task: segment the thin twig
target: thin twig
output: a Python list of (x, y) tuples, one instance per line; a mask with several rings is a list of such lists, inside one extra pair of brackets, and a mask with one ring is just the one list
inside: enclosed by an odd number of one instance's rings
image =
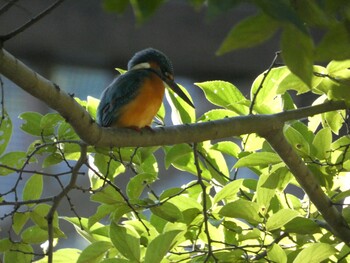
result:
[(207, 205), (206, 186), (202, 177), (202, 171), (199, 164), (198, 152), (197, 147), (197, 143), (194, 143), (193, 146), (194, 161), (197, 172), (197, 176), (198, 178), (197, 183), (201, 186), (202, 190), (202, 198), (203, 212), (202, 210), (203, 215), (204, 227), (204, 231), (206, 235), (208, 243), (208, 252), (206, 258), (203, 262), (208, 262), (212, 257), (216, 263), (217, 262), (218, 262), (217, 258), (214, 255), (212, 249), (212, 241), (209, 230), (209, 218), (207, 212)]
[(48, 224), (48, 249), (47, 253), (48, 257), (48, 263), (52, 263), (53, 261), (53, 250), (54, 230), (53, 221), (55, 212), (56, 212), (59, 205), (61, 201), (71, 190), (75, 188), (76, 183), (79, 173), (80, 168), (86, 163), (87, 157), (87, 145), (84, 143), (80, 143), (80, 150), (81, 148), (80, 156), (78, 160), (72, 170), (72, 174), (69, 182), (67, 186), (56, 196), (55, 197), (53, 204), (46, 217)]
[(12, 6), (16, 4), (16, 2), (20, 1), (18, 0), (12, 0), (10, 1), (9, 1), (6, 3), (1, 7), (0, 8), (0, 15), (1, 15), (9, 10)]
[(263, 78), (258, 88), (254, 94), (253, 93), (252, 101), (249, 108), (249, 114), (252, 114), (254, 105), (259, 92), (263, 87), (265, 81), (267, 77), (271, 70), (275, 67), (276, 63), (277, 60), (281, 52), (279, 51), (275, 53), (275, 56), (271, 64), (267, 70), (264, 74)]
[(57, 1), (51, 5), (46, 9), (34, 17), (32, 18), (24, 24), (20, 26), (11, 32), (5, 35), (1, 36), (0, 37), (0, 41), (3, 42), (10, 39), (14, 37), (28, 28), (40, 20), (52, 11), (61, 4), (64, 0), (59, 0)]

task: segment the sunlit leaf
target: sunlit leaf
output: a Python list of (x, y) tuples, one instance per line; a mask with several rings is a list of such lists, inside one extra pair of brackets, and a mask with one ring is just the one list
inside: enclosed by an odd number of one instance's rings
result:
[(109, 249), (114, 246), (109, 242), (105, 241), (98, 241), (96, 242), (91, 244), (82, 251), (77, 261), (75, 262), (79, 263), (83, 263), (87, 262), (92, 263), (99, 263)]
[(266, 228), (270, 231), (272, 231), (278, 229), (282, 227), (296, 217), (300, 215), (299, 214), (297, 211), (289, 209), (281, 209), (276, 213), (269, 217), (266, 224)]
[(140, 242), (138, 233), (132, 228), (127, 226), (122, 226), (115, 224), (117, 223), (112, 223), (110, 226), (110, 237), (112, 242), (114, 246), (123, 256), (132, 261), (140, 262)]
[(253, 108), (255, 112), (263, 114), (268, 114), (280, 112), (283, 110), (283, 102), (280, 96), (276, 96), (279, 85), (290, 73), (289, 69), (284, 66), (271, 69), (267, 76), (266, 75), (267, 72), (260, 74), (254, 81), (251, 88), (250, 96), (252, 100), (255, 99)]
[(294, 263), (315, 262), (322, 262), (322, 261), (327, 259), (332, 255), (334, 255), (337, 251), (334, 247), (333, 245), (324, 243), (317, 243), (315, 244), (311, 244), (300, 252), (293, 262)]
[(321, 160), (327, 159), (330, 156), (330, 152), (332, 140), (332, 136), (331, 129), (326, 127), (317, 132), (313, 141), (313, 147), (314, 147), (316, 151), (314, 155)]
[(94, 119), (96, 118), (96, 114), (97, 108), (99, 104), (100, 100), (95, 98), (91, 96), (88, 96), (87, 99), (87, 103), (86, 108), (89, 113)]
[(3, 112), (3, 118), (0, 123), (1, 123), (0, 128), (0, 155), (4, 153), (11, 138), (12, 132), (12, 122), (7, 112)]
[(30, 216), (28, 212), (16, 212), (13, 216), (13, 220), (12, 227), (16, 234), (19, 234), (30, 217)]
[[(166, 97), (168, 101), (171, 108), (171, 118), (174, 125), (186, 123), (191, 123), (195, 122), (196, 118), (196, 113), (194, 108), (186, 102), (170, 89), (166, 89)], [(179, 85), (182, 90), (186, 95), (192, 102), (192, 99), (189, 93), (185, 88), (180, 85)]]
[(43, 176), (39, 174), (33, 174), (27, 181), (24, 187), (22, 195), (24, 201), (29, 200), (35, 200), (40, 198), (42, 193), (43, 187)]
[[(14, 169), (8, 169), (5, 167), (0, 167), (0, 176), (9, 174), (13, 172), (14, 172), (14, 170), (22, 168), (23, 164), (27, 161), (27, 154), (24, 152), (10, 152), (0, 157), (0, 164), (4, 165), (5, 166), (13, 168)], [(35, 160), (33, 157), (30, 162), (31, 162)]]
[(287, 256), (284, 250), (277, 244), (273, 244), (267, 251), (267, 256), (270, 261), (275, 262), (283, 263), (287, 263)]
[(228, 82), (222, 81), (206, 81), (208, 82), (194, 83), (204, 91), (206, 97), (210, 102), (214, 104), (233, 111), (241, 115), (246, 115), (248, 112), (248, 107), (249, 103), (246, 98), (245, 98), (237, 87), (232, 84)]
[[(12, 243), (10, 250), (4, 253), (4, 257), (3, 258), (5, 263), (9, 262), (24, 263), (32, 262), (32, 261), (34, 257), (33, 252), (34, 252), (32, 246), (28, 244), (22, 243)], [(23, 253), (18, 253), (18, 251), (20, 251)]]
[(238, 179), (234, 181), (227, 184), (214, 196), (213, 203), (216, 203), (224, 199), (232, 200), (238, 198), (237, 193), (239, 192), (240, 188), (243, 183), (243, 179)]
[(235, 164), (234, 166), (235, 168), (246, 167), (259, 166), (263, 166), (275, 164), (282, 162), (282, 161), (278, 154), (269, 152), (256, 152), (248, 155), (239, 159)]
[(156, 174), (148, 173), (142, 173), (138, 174), (129, 180), (129, 181), (126, 188), (127, 194), (130, 199), (138, 199), (142, 193), (147, 184), (149, 184), (153, 183), (156, 179), (157, 178)]
[[(21, 126), (20, 128), (27, 133), (36, 136), (40, 136), (45, 134), (42, 133), (43, 131), (40, 125), (43, 115), (37, 112), (25, 112), (21, 114), (18, 117), (24, 121)], [(49, 131), (49, 134), (51, 134), (51, 131)]]
[(182, 230), (172, 230), (174, 231), (169, 231), (158, 235), (156, 238), (151, 241), (147, 248), (144, 261), (146, 263), (160, 263), (165, 257), (174, 242), (174, 240), (181, 231)]
[(290, 126), (286, 126), (284, 129), (284, 134), (286, 137), (286, 138), (288, 141), (298, 153), (302, 154), (302, 156), (309, 156), (310, 154), (310, 146), (306, 139), (304, 137), (299, 131), (294, 128)]
[(231, 202), (227, 204), (221, 209), (219, 213), (223, 216), (226, 216), (236, 218), (240, 218), (244, 219), (253, 224), (261, 223), (262, 219), (259, 215), (259, 208), (258, 204), (253, 202), (242, 199), (238, 199), (237, 201)]
[(183, 218), (182, 214), (178, 207), (173, 204), (169, 202), (166, 202), (161, 205), (152, 207), (151, 208), (152, 213), (156, 215), (161, 218), (165, 219), (166, 221), (173, 222), (181, 221)]

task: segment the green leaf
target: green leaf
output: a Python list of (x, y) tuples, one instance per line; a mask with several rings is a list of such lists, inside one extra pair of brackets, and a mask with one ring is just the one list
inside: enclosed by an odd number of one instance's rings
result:
[(138, 234), (132, 227), (128, 226), (120, 226), (113, 222), (112, 222), (110, 226), (110, 237), (112, 242), (115, 247), (123, 256), (132, 261), (140, 262), (140, 237)]
[(7, 251), (10, 250), (11, 247), (13, 243), (11, 242), (9, 238), (3, 238), (5, 239), (0, 239), (0, 252), (2, 253)]
[(278, 181), (276, 181), (276, 173), (272, 173), (275, 175), (265, 174), (264, 173), (260, 175), (258, 182), (256, 194), (257, 203), (260, 207), (261, 209), (260, 210), (262, 214), (266, 214), (271, 204), (271, 199), (275, 196), (276, 192), (276, 189), (278, 185)]
[(94, 224), (98, 222), (105, 217), (110, 214), (117, 209), (117, 206), (115, 205), (102, 204), (98, 206), (97, 210), (93, 215), (89, 217), (88, 224), (88, 228), (90, 229)]
[(91, 201), (99, 202), (100, 203), (105, 204), (109, 204), (113, 205), (114, 204), (118, 204), (125, 203), (124, 199), (123, 198), (119, 192), (111, 186), (109, 185), (108, 185), (102, 190), (97, 192), (91, 196)]
[(346, 23), (338, 23), (329, 29), (323, 37), (317, 46), (315, 50), (315, 55), (316, 59), (320, 61), (339, 60), (350, 59), (350, 48), (349, 50), (350, 43), (350, 39), (348, 29)]
[(86, 108), (89, 113), (92, 117), (92, 118), (96, 119), (96, 116), (97, 108), (99, 104), (100, 100), (91, 96), (88, 96), (87, 99), (87, 103)]
[(175, 205), (169, 202), (166, 202), (158, 206), (151, 207), (151, 212), (161, 218), (166, 220), (170, 222), (174, 222), (181, 221), (183, 218), (183, 216), (179, 208)]
[(78, 135), (76, 134), (74, 130), (70, 124), (66, 122), (62, 122), (59, 126), (57, 134), (58, 136), (58, 140), (78, 140), (80, 139)]
[[(34, 256), (33, 254), (34, 252), (32, 246), (28, 244), (20, 243), (12, 243), (10, 250), (4, 253), (4, 258), (3, 256), (4, 263), (27, 263), (32, 262)], [(21, 253), (17, 252), (19, 251), (23, 252)]]
[(45, 131), (47, 133), (45, 134), (50, 134), (50, 135), (54, 133), (54, 128), (64, 121), (64, 119), (60, 114), (56, 113), (48, 113), (41, 118), (40, 125), (41, 129)]
[(101, 261), (108, 250), (113, 246), (110, 242), (106, 241), (98, 241), (91, 244), (82, 251), (77, 261), (75, 262), (80, 263), (97, 263), (101, 262)]
[(1, 124), (0, 129), (0, 155), (2, 155), (6, 149), (9, 142), (11, 138), (12, 132), (12, 122), (9, 116), (6, 111), (4, 112), (3, 113), (3, 118), (0, 123)]
[(121, 14), (125, 11), (129, 4), (129, 0), (103, 0), (103, 6), (104, 10), (111, 12), (116, 12), (117, 14)]
[(306, 248), (302, 250), (294, 260), (293, 263), (301, 263), (308, 262), (312, 263), (321, 262), (327, 259), (331, 256), (338, 252), (337, 251), (332, 245), (324, 243), (315, 243), (317, 244), (312, 244), (310, 245)]
[(256, 224), (262, 222), (262, 218), (259, 215), (259, 205), (256, 203), (242, 199), (239, 199), (235, 201), (227, 204), (218, 212), (223, 216), (225, 216), (235, 218), (241, 218), (248, 221), (249, 223)]
[(152, 183), (157, 179), (157, 175), (156, 174), (148, 173), (141, 173), (139, 174), (138, 174), (129, 180), (126, 190), (127, 194), (130, 199), (138, 199), (142, 193), (147, 184), (151, 184)]
[(29, 134), (36, 136), (40, 136), (45, 135), (40, 125), (43, 115), (37, 112), (25, 112), (21, 114), (18, 117), (24, 121), (20, 127), (21, 129)]
[(31, 200), (35, 200), (40, 198), (42, 193), (43, 187), (43, 176), (39, 174), (33, 174), (27, 181), (25, 185), (23, 190), (22, 197), (24, 201)]
[(238, 158), (239, 153), (241, 152), (241, 148), (235, 143), (230, 141), (222, 141), (212, 145), (212, 149), (216, 150), (228, 155)]
[(307, 34), (303, 32), (292, 26), (286, 26), (282, 34), (282, 38), (281, 42), (282, 48), (282, 56), (284, 61), (292, 73), (293, 73), (297, 76), (309, 87), (311, 87), (311, 83), (313, 72), (313, 43), (311, 37)]
[[(191, 123), (195, 122), (196, 118), (196, 114), (195, 109), (182, 99), (175, 93), (171, 90), (170, 89), (166, 89), (166, 97), (168, 101), (171, 108), (171, 118), (174, 125), (186, 123)], [(189, 93), (185, 88), (180, 85), (179, 85), (182, 90), (186, 95), (192, 101), (191, 97)]]
[(310, 155), (310, 148), (309, 144), (302, 134), (297, 130), (294, 128), (290, 126), (286, 126), (285, 128), (284, 126), (284, 134), (287, 140), (292, 146), (296, 151), (304, 157), (306, 157)]
[(327, 112), (323, 114), (322, 115), (323, 120), (324, 124), (323, 126), (326, 127), (330, 127), (333, 133), (338, 134), (339, 132), (339, 131), (343, 125), (344, 121), (346, 115), (344, 110), (340, 110), (342, 111), (337, 111)]
[(16, 212), (13, 216), (13, 220), (12, 227), (15, 233), (18, 235), (30, 217), (30, 214), (27, 212)]
[[(50, 205), (44, 204), (37, 204), (34, 209), (31, 211), (30, 216), (33, 222), (41, 228), (41, 229), (46, 230), (48, 226), (47, 219), (48, 212), (50, 211), (51, 207)], [(58, 214), (56, 211), (54, 214), (53, 221), (52, 223), (55, 229), (58, 229), (59, 223), (58, 218)]]
[[(6, 175), (14, 172), (14, 171), (13, 169), (19, 169), (22, 168), (23, 164), (27, 161), (27, 154), (24, 152), (10, 152), (0, 157), (0, 164), (13, 168), (11, 169), (3, 168), (5, 167), (0, 167), (0, 176), (2, 175)], [(31, 161), (35, 158), (32, 158), (30, 162), (33, 162)]]
[(278, 28), (279, 24), (275, 20), (270, 17), (262, 13), (257, 15), (249, 17), (241, 21), (235, 26), (231, 30), (220, 47), (216, 54), (220, 55), (238, 49), (244, 48), (248, 48), (262, 43), (271, 38)]
[(150, 0), (146, 1), (140, 0), (130, 0), (130, 2), (133, 8), (136, 19), (138, 24), (142, 24), (143, 23), (153, 15), (159, 7), (163, 4), (164, 0)]
[(242, 94), (238, 88), (232, 84), (228, 82), (222, 81), (206, 81), (208, 82), (194, 83), (204, 91), (206, 97), (209, 101), (215, 105), (217, 105), (233, 111), (241, 115), (245, 115), (248, 114), (249, 108), (248, 109), (249, 102)]
[(250, 96), (253, 101), (254, 96), (255, 98), (254, 111), (258, 113), (265, 114), (270, 114), (280, 112), (283, 110), (283, 102), (280, 96), (276, 96), (279, 85), (290, 73), (290, 71), (287, 67), (283, 66), (283, 67), (272, 68), (266, 77), (267, 72), (260, 74), (254, 81), (251, 88), (251, 92)]
[[(166, 150), (165, 163), (166, 168), (168, 169), (171, 165), (180, 170), (185, 171), (186, 171), (195, 175), (197, 174), (197, 170), (195, 165), (194, 164), (193, 150), (191, 148), (188, 144), (179, 144), (169, 148)], [(204, 169), (203, 173), (207, 171), (208, 170)]]
[(278, 229), (282, 227), (296, 217), (300, 215), (299, 214), (297, 211), (289, 209), (281, 209), (276, 213), (269, 217), (266, 224), (266, 229), (267, 227), (268, 231), (272, 231)]
[(105, 177), (112, 180), (114, 177), (125, 171), (125, 167), (119, 162), (113, 159), (112, 157), (104, 155), (105, 154), (96, 153), (94, 156), (94, 164), (98, 169), (101, 174)]
[(216, 203), (224, 199), (229, 200), (233, 200), (238, 198), (237, 195), (243, 183), (243, 179), (238, 179), (234, 181), (227, 184), (214, 196), (213, 203)]
[[(276, 91), (277, 94), (282, 94), (286, 92), (288, 90), (293, 90), (297, 91), (297, 95), (302, 94), (310, 91), (310, 87), (309, 87), (298, 77), (294, 74), (290, 72), (281, 82), (278, 87)], [(320, 93), (320, 92), (317, 88), (319, 85), (324, 79), (324, 78), (317, 75), (312, 75), (311, 84), (311, 89), (312, 89), (314, 93)], [(313, 66), (313, 71), (318, 73), (321, 74), (327, 74), (327, 69), (321, 66)]]
[[(60, 249), (56, 251), (53, 253), (54, 263), (62, 263), (73, 262), (77, 262), (78, 259), (80, 255), (81, 251), (77, 249), (67, 248), (63, 248), (65, 249)], [(48, 260), (47, 256), (37, 261), (34, 262), (37, 263), (47, 263), (48, 261)]]
[(284, 250), (277, 244), (273, 244), (267, 251), (267, 257), (271, 262), (286, 263), (287, 263), (287, 256)]
[(207, 8), (207, 17), (210, 19), (212, 19), (218, 16), (234, 7), (238, 5), (240, 3), (245, 1), (243, 0), (208, 0), (207, 3), (208, 7)]
[(36, 225), (27, 228), (22, 232), (21, 237), (23, 241), (24, 242), (30, 244), (39, 244), (45, 242), (47, 239), (48, 241), (48, 231), (43, 229)]
[(261, 8), (264, 13), (281, 22), (293, 25), (297, 28), (302, 32), (306, 33), (307, 31), (303, 21), (300, 19), (296, 13), (291, 5), (288, 5), (289, 1), (280, 0), (276, 0), (272, 1), (268, 0), (255, 0), (254, 3)]
[(42, 167), (45, 168), (61, 163), (63, 160), (62, 156), (60, 155), (62, 154), (57, 153), (53, 153), (49, 155), (44, 159), (44, 160), (42, 164)]
[(173, 230), (158, 235), (158, 236), (151, 241), (147, 248), (144, 261), (146, 263), (159, 263), (164, 259), (168, 252), (171, 248), (178, 234), (182, 232), (181, 230)]
[(322, 129), (321, 129), (315, 136), (312, 144), (316, 151), (314, 155), (316, 157), (320, 160), (324, 160), (329, 158), (330, 154), (332, 140), (332, 136), (331, 129), (327, 127)]
[(233, 111), (224, 109), (214, 109), (206, 112), (198, 119), (198, 122), (203, 122), (207, 121), (218, 120), (230, 117), (238, 116), (238, 114)]
[(296, 217), (284, 225), (284, 228), (286, 232), (291, 233), (295, 233), (299, 234), (304, 235), (319, 233), (321, 232), (320, 227), (314, 220), (307, 218), (300, 217)]
[(255, 152), (241, 158), (235, 163), (234, 168), (246, 167), (261, 166), (265, 166), (275, 164), (282, 162), (282, 161), (278, 154), (270, 152)]

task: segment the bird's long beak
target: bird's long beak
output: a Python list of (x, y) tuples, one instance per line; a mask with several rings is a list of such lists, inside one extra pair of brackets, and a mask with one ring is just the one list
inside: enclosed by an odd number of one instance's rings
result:
[(194, 104), (191, 101), (187, 96), (177, 84), (175, 81), (167, 78), (165, 78), (163, 79), (170, 88), (181, 98), (187, 103), (194, 108), (195, 108)]

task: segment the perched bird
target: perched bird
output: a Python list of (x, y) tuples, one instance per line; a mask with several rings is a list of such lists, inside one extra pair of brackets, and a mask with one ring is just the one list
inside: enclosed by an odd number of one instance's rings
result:
[(153, 119), (161, 106), (166, 86), (170, 88), (192, 107), (195, 107), (190, 100), (175, 82), (173, 68), (171, 62), (166, 55), (155, 49), (149, 48), (138, 52), (134, 55), (128, 63), (128, 71), (114, 79), (114, 81), (102, 92), (100, 103), (97, 110), (97, 122), (100, 126), (107, 127), (123, 127), (132, 128), (138, 130), (144, 127), (150, 127)]

